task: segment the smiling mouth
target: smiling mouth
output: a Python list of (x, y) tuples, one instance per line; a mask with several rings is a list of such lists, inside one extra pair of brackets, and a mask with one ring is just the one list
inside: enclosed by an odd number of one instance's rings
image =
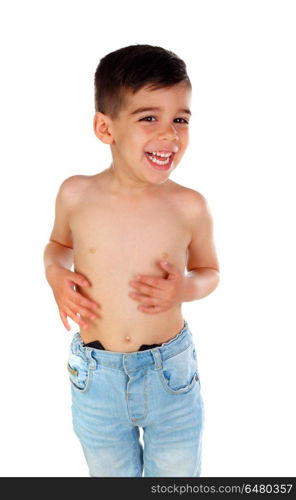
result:
[(145, 155), (149, 162), (149, 164), (159, 170), (168, 170), (170, 167), (172, 163), (175, 153), (169, 152), (164, 153), (164, 151), (161, 155), (159, 154), (155, 154), (155, 152), (147, 152), (146, 150)]

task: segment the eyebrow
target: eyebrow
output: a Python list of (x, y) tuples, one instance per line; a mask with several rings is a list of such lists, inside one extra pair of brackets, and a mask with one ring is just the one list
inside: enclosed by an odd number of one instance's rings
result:
[[(152, 111), (158, 111), (163, 109), (164, 108), (156, 107), (142, 107), (138, 108), (129, 114), (133, 115), (138, 114), (143, 112)], [(181, 108), (183, 109), (179, 109), (178, 112), (182, 112), (191, 116), (192, 114), (189, 108)]]

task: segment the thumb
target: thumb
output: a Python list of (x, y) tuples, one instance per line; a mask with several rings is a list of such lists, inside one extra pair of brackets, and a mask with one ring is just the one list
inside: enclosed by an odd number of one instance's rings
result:
[(167, 271), (170, 275), (174, 275), (173, 270), (174, 269), (172, 264), (166, 261), (160, 261), (160, 264), (163, 269)]

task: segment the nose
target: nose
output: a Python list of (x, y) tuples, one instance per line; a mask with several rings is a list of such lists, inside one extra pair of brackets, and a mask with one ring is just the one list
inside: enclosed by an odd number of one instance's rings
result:
[(159, 132), (159, 139), (175, 140), (179, 140), (176, 129), (175, 128), (173, 125), (169, 125), (168, 127)]

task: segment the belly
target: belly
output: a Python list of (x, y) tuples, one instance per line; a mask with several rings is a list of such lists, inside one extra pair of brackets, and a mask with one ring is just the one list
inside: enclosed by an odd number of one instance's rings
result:
[[(137, 251), (133, 253), (133, 245), (128, 252), (125, 245), (116, 249), (102, 252), (99, 246), (79, 247), (74, 253), (74, 270), (87, 278), (91, 284), (90, 288), (76, 286), (77, 292), (101, 305), (98, 311), (100, 318), (93, 320), (80, 316), (90, 325), (87, 329), (80, 327), (80, 335), (85, 343), (98, 340), (102, 343), (106, 350), (121, 352), (131, 352), (139, 350), (141, 344), (160, 344), (173, 338), (183, 327), (184, 322), (181, 309), (182, 303), (164, 312), (151, 314), (138, 310), (139, 302), (130, 297), (128, 292), (137, 291), (128, 282), (135, 280), (138, 273), (166, 278), (167, 274), (158, 264), (161, 260), (166, 259), (178, 268), (182, 274), (185, 270), (187, 251), (186, 239), (180, 246), (180, 241), (169, 248), (162, 246), (158, 249), (152, 244), (148, 253), (143, 246), (142, 252)], [(104, 250), (108, 250), (107, 244)]]

